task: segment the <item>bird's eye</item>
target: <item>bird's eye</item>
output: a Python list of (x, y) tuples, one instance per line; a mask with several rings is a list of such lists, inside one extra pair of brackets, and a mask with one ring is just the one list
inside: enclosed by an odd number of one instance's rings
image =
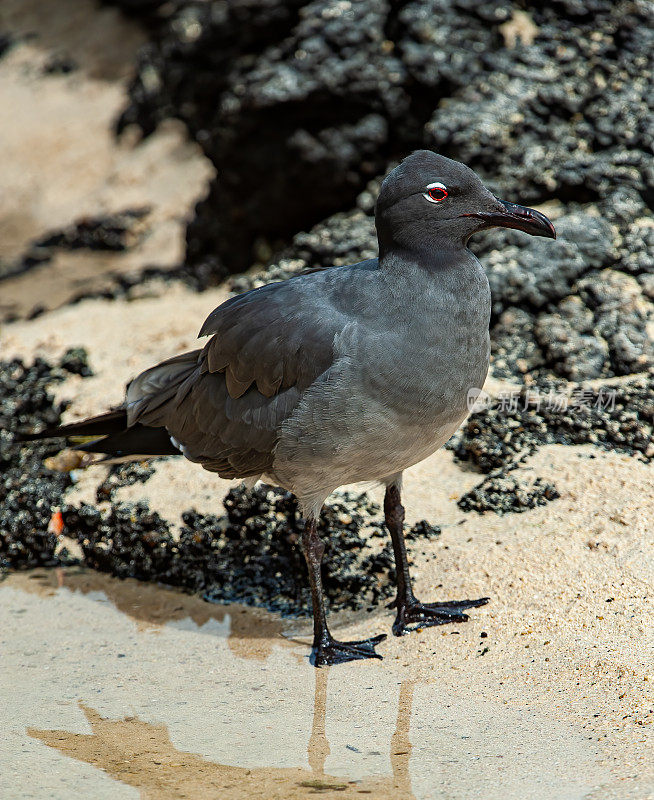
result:
[(439, 182), (435, 182), (430, 184), (426, 187), (426, 191), (423, 195), (427, 200), (433, 203), (438, 203), (444, 200), (448, 197), (448, 191), (444, 184)]

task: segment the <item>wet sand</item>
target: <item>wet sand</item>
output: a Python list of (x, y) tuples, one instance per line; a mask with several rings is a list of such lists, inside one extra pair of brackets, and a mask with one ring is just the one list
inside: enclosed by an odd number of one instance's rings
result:
[[(2, 662), (5, 723), (4, 756), (10, 766), (4, 787), (11, 797), (64, 797), (80, 790), (95, 798), (306, 797), (315, 792), (328, 797), (433, 798), (606, 798), (647, 797), (647, 782), (617, 775), (591, 728), (563, 710), (560, 695), (544, 703), (537, 688), (528, 684), (518, 693), (508, 674), (491, 689), (466, 650), (474, 649), (480, 626), (493, 629), (489, 618), (478, 618), (467, 627), (473, 637), (430, 631), (419, 639), (433, 638), (439, 647), (440, 676), (403, 667), (407, 639), (389, 643), (392, 655), (383, 662), (359, 662), (346, 667), (315, 670), (307, 663), (305, 646), (282, 635), (278, 622), (264, 612), (238, 607), (216, 607), (171, 591), (76, 570), (13, 574), (0, 588), (3, 609)], [(577, 710), (592, 719), (587, 691), (578, 689)], [(13, 671), (22, 673), (21, 688), (6, 691)], [(346, 626), (348, 633), (363, 630), (356, 622)]]

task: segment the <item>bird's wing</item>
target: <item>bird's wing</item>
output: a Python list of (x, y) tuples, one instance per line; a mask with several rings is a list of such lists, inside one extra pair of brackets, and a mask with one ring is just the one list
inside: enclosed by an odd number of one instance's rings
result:
[[(332, 365), (334, 358), (334, 339), (350, 321), (339, 303), (348, 276), (336, 268), (264, 286), (228, 300), (212, 312), (203, 325), (200, 336), (212, 335), (203, 349), (187, 356), (186, 362), (165, 362), (162, 375), (156, 375), (157, 366), (136, 379), (128, 389), (128, 408), (141, 408), (131, 419), (145, 424), (165, 426), (186, 456), (225, 477), (243, 477), (260, 474), (270, 470), (281, 424), (293, 411), (305, 390)], [(160, 385), (167, 396), (163, 403), (152, 397), (143, 402), (144, 389)], [(180, 375), (174, 396), (170, 395), (171, 372)]]
[(263, 396), (271, 398), (279, 392), (294, 386), (303, 391), (332, 364), (334, 336), (347, 322), (335, 306), (330, 291), (330, 282), (324, 280), (325, 273), (314, 273), (275, 284), (271, 284), (232, 298), (213, 311), (200, 330), (200, 337), (213, 334), (203, 351), (203, 372), (224, 373), (229, 396), (234, 399), (241, 397), (254, 385)]

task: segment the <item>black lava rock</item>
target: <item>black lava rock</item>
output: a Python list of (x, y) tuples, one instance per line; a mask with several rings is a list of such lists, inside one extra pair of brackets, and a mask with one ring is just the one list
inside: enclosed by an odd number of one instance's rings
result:
[(71, 56), (66, 53), (53, 53), (46, 62), (43, 67), (43, 73), (47, 75), (66, 75), (79, 69), (79, 65)]
[(0, 35), (0, 58), (2, 58), (11, 48), (15, 43), (15, 38), (11, 34), (3, 31)]
[(129, 235), (138, 221), (149, 213), (149, 208), (130, 209), (103, 217), (81, 219), (65, 229), (47, 234), (34, 244), (34, 249), (59, 249), (70, 250), (81, 249), (119, 251), (125, 251), (130, 245)]
[[(305, 563), (298, 544), (302, 528), (295, 498), (287, 492), (261, 485), (253, 490), (236, 487), (224, 499), (225, 515), (220, 517), (188, 511), (182, 515), (184, 525), (176, 537), (167, 523), (144, 503), (112, 504), (106, 508), (63, 506), (62, 512), (67, 535), (76, 538), (83, 551), (85, 565), (119, 576), (160, 582), (201, 593), (211, 602), (238, 602), (266, 607), (284, 614), (309, 613), (310, 597)], [(374, 542), (381, 532), (381, 523), (371, 518), (380, 509), (365, 496), (345, 493), (334, 496), (326, 506), (319, 522), (319, 529), (326, 543), (323, 576), (326, 601), (332, 609), (365, 607), (390, 597), (393, 591), (392, 562)], [(409, 537), (414, 539), (436, 534), (436, 530), (422, 522)], [(373, 527), (373, 536), (362, 536), (361, 529), (364, 525)]]
[(653, 425), (654, 421), (654, 377), (646, 376), (631, 382), (595, 389), (578, 386), (568, 399), (565, 386), (539, 387), (538, 391), (523, 389), (514, 396), (500, 397), (487, 408), (472, 414), (447, 445), (459, 459), (471, 462), (484, 473), (508, 466), (532, 453), (542, 444), (594, 444), (609, 450), (629, 453), (647, 461), (654, 459)]
[(149, 48), (142, 52), (138, 74), (131, 91), (132, 103), (120, 119), (119, 128), (136, 121), (147, 135), (164, 116), (181, 117), (221, 174), (199, 206), (186, 234), (188, 261), (214, 270), (219, 280), (226, 270), (239, 272), (250, 265), (256, 240), (286, 238), (352, 201), (365, 182), (383, 169), (389, 136), (389, 120), (407, 110), (409, 101), (402, 88), (402, 65), (385, 47), (384, 25), (389, 11), (387, 3), (295, 2), (257, 0), (235, 4), (190, 2), (177, 5)]
[(38, 359), (29, 367), (18, 359), (0, 363), (0, 571), (7, 567), (33, 567), (58, 563), (55, 553), (58, 538), (47, 530), (53, 510), (62, 504), (64, 492), (73, 484), (68, 473), (52, 472), (43, 466), (43, 460), (61, 449), (62, 441), (38, 442), (28, 446), (21, 446), (15, 440), (15, 433), (43, 425), (48, 426), (58, 424), (64, 406), (55, 403), (48, 391), (49, 384), (63, 380), (66, 376), (66, 370)]
[(377, 251), (374, 218), (358, 209), (346, 214), (337, 214), (320, 223), (309, 231), (297, 234), (289, 246), (261, 272), (254, 274), (246, 274), (233, 277), (230, 282), (230, 288), (235, 292), (239, 293), (267, 283), (284, 280), (307, 269), (324, 268), (352, 263), (376, 257)]
[(273, 243), (349, 207), (367, 180), (385, 169), (387, 162), (417, 146), (432, 147), (464, 161), (494, 179), (502, 191), (523, 202), (600, 200), (617, 191), (632, 191), (651, 203), (653, 173), (649, 149), (652, 113), (651, 68), (652, 39), (651, 12), (646, 3), (625, 0), (592, 3), (593, 11), (581, 13), (575, 3), (473, 2), (466, 0), (405, 0), (401, 3), (339, 0), (255, 0), (231, 4), (182, 0), (169, 4), (113, 0), (131, 13), (139, 13), (151, 29), (152, 41), (142, 52), (129, 103), (118, 128), (136, 122), (147, 136), (165, 116), (181, 117), (219, 171), (208, 197), (200, 203), (188, 233), (188, 260), (219, 276), (251, 265), (258, 236)]
[(74, 347), (66, 350), (60, 360), (59, 366), (67, 372), (79, 375), (83, 377), (88, 377), (94, 374), (88, 363), (88, 355), (85, 349), (81, 347)]
[(460, 498), (457, 504), (464, 511), (476, 511), (480, 513), (490, 511), (499, 514), (524, 512), (558, 498), (560, 494), (554, 485), (539, 478), (529, 483), (518, 479), (511, 475), (502, 474), (490, 476)]
[(139, 221), (149, 213), (149, 208), (133, 208), (102, 217), (91, 217), (80, 219), (63, 229), (49, 232), (31, 244), (19, 258), (10, 262), (0, 262), (0, 280), (24, 273), (37, 266), (51, 260), (58, 250), (77, 250), (82, 249), (121, 252), (127, 250), (136, 243), (140, 234)]
[(154, 459), (142, 462), (131, 462), (114, 465), (111, 467), (107, 476), (99, 485), (96, 490), (96, 499), (98, 503), (114, 499), (115, 492), (122, 487), (143, 483), (147, 482), (155, 473), (155, 468), (154, 464), (161, 459)]
[[(573, 381), (646, 371), (653, 363), (646, 326), (654, 311), (649, 276), (654, 274), (652, 205), (654, 177), (651, 160), (653, 31), (650, 6), (634, 0), (579, 2), (471, 2), (467, 0), (403, 0), (399, 3), (339, 0), (255, 0), (230, 4), (181, 0), (171, 4), (114, 0), (130, 13), (138, 13), (151, 29), (152, 41), (142, 52), (129, 103), (118, 128), (136, 122), (147, 136), (165, 116), (179, 116), (216, 166), (218, 175), (187, 229), (187, 263), (179, 274), (201, 289), (253, 264), (264, 264), (283, 242), (293, 241), (270, 260), (262, 276), (235, 278), (236, 292), (269, 280), (280, 280), (303, 269), (355, 261), (375, 255), (376, 245), (372, 221), (374, 185), (396, 160), (417, 146), (431, 147), (471, 165), (506, 199), (533, 205), (553, 200), (559, 240), (555, 243), (507, 231), (493, 231), (471, 243), (487, 264), (493, 295), (494, 368), (498, 376), (564, 377)], [(611, 269), (614, 293), (628, 300), (625, 312), (591, 300), (587, 285), (601, 283)]]

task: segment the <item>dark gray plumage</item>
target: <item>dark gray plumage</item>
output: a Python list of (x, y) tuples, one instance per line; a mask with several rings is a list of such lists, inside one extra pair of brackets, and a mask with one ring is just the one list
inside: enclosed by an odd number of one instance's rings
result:
[(204, 348), (171, 359), (139, 375), (128, 385), (122, 430), (117, 435), (115, 411), (107, 438), (88, 448), (116, 455), (141, 454), (142, 442), (155, 449), (150, 431), (158, 429), (163, 453), (173, 443), (187, 458), (227, 478), (265, 478), (295, 493), (308, 520), (303, 542), (309, 568), (314, 604), (314, 662), (324, 664), (372, 656), (378, 639), (355, 643), (335, 642), (328, 631), (321, 597), (320, 568), (323, 546), (315, 533), (315, 520), (327, 496), (341, 484), (377, 480), (386, 485), (385, 516), (393, 541), (398, 577), (397, 616), (393, 630), (398, 636), (411, 628), (467, 619), (464, 610), (487, 600), (421, 605), (412, 594), (402, 535), (401, 477), (403, 470), (430, 455), (445, 443), (466, 416), (468, 391), (483, 386), (489, 363), (490, 290), (483, 269), (466, 245), (471, 234), (496, 224), (554, 238), (552, 223), (539, 212), (497, 200), (468, 167), (428, 151), (418, 151), (404, 160), (383, 182), (376, 211), (380, 258), (349, 266), (315, 271), (229, 299), (209, 315), (199, 335), (211, 337)]

